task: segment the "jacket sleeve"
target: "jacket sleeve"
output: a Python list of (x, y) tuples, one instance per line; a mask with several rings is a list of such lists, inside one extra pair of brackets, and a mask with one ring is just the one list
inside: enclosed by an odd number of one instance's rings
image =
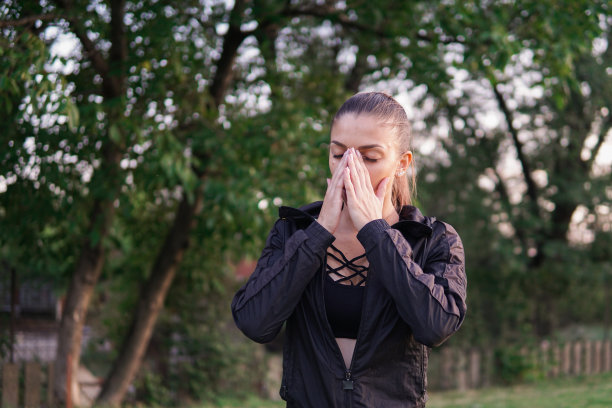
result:
[(323, 263), (327, 247), (334, 241), (335, 237), (315, 220), (306, 228), (297, 230), (289, 237), (284, 237), (288, 220), (280, 219), (276, 223), (269, 235), (264, 249), (251, 276), (245, 284), (234, 296), (231, 307), (236, 325), (246, 336), (257, 342), (262, 343), (271, 341), (276, 337), (284, 322), (291, 314), (298, 303), (304, 290)]
[(365, 249), (372, 273), (376, 274), (393, 299), (401, 317), (411, 328), (416, 340), (430, 347), (439, 345), (459, 329), (465, 317), (466, 309), (466, 290), (467, 282), (465, 273), (463, 245), (457, 233), (450, 225), (440, 222), (434, 223), (434, 230), (426, 246), (427, 253), (422, 268), (413, 259), (411, 246), (399, 231), (390, 227), (385, 220), (380, 219), (369, 222), (361, 229), (357, 236)]

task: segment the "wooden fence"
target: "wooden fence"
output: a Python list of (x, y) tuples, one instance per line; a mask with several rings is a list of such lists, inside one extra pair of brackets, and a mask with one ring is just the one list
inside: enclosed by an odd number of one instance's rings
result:
[[(530, 348), (526, 347), (519, 348), (513, 347), (501, 348), (497, 351), (490, 349), (471, 349), (467, 350), (449, 347), (444, 347), (432, 351), (429, 362), (428, 377), (429, 388), (433, 390), (450, 389), (462, 390), (485, 387), (506, 381), (520, 381), (530, 378), (549, 378), (597, 374), (612, 371), (612, 341), (577, 341), (562, 344), (543, 342), (537, 347)], [(2, 376), (0, 392), (1, 396), (0, 408), (34, 407), (55, 407), (52, 389), (54, 364), (50, 363), (44, 366), (37, 362), (13, 363), (1, 363), (0, 375)]]
[(612, 341), (577, 341), (560, 344), (544, 341), (538, 347), (502, 348), (498, 350), (462, 349), (447, 347), (432, 351), (429, 361), (428, 378), (428, 388), (441, 390), (456, 389), (461, 390), (479, 388), (506, 382), (518, 382), (530, 379), (547, 378), (554, 378), (562, 376), (575, 376), (597, 374), (612, 371)]
[(44, 368), (39, 362), (27, 362), (23, 363), (2, 363), (1, 375), (2, 379), (0, 393), (1, 391), (1, 408), (11, 408), (24, 407), (29, 408), (52, 407), (54, 406), (52, 387), (54, 372), (54, 364), (50, 363)]

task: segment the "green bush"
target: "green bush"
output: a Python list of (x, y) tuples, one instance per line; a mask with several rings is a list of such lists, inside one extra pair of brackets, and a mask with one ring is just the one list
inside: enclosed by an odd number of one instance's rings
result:
[(535, 355), (532, 352), (532, 348), (524, 346), (504, 346), (495, 349), (494, 356), (496, 368), (496, 373), (500, 382), (506, 384), (514, 384), (527, 381), (528, 382), (538, 380), (544, 377), (544, 373), (542, 372), (542, 368), (538, 366)]

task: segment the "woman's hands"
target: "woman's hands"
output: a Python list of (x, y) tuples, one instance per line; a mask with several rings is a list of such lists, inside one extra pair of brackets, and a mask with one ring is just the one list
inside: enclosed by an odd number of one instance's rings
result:
[(347, 167), (348, 149), (344, 154), (333, 175), (331, 180), (328, 179), (328, 187), (324, 198), (322, 207), (317, 221), (332, 234), (335, 232), (340, 220), (340, 216), (344, 202), (342, 193), (344, 188), (344, 184), (343, 179), (344, 171)]
[[(364, 225), (373, 220), (382, 218), (382, 214), (386, 187), (389, 181), (389, 177), (384, 178), (379, 184), (375, 192), (371, 184), (369, 173), (359, 152), (351, 148), (346, 150), (335, 171), (331, 180), (328, 180), (328, 186), (318, 221), (325, 228), (333, 234), (338, 226), (345, 199), (348, 212), (354, 227), (359, 231)], [(343, 197), (343, 190), (346, 190), (346, 197)]]
[(378, 185), (375, 192), (371, 183), (370, 176), (360, 153), (352, 148), (348, 150), (348, 168), (344, 169), (344, 185), (346, 192), (346, 198), (349, 214), (354, 226), (358, 231), (369, 222), (383, 217), (383, 209), (386, 187), (390, 179), (389, 177), (385, 177)]

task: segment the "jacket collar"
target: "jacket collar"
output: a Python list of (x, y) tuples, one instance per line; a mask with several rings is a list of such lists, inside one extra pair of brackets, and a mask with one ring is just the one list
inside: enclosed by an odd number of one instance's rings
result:
[[(398, 230), (405, 236), (408, 235), (415, 237), (430, 236), (433, 230), (432, 225), (435, 220), (433, 217), (425, 217), (418, 208), (408, 205), (402, 208), (399, 215), (399, 221), (391, 227)], [(298, 227), (304, 228), (311, 224), (318, 216), (322, 206), (322, 201), (317, 201), (299, 208), (295, 208), (282, 205), (279, 209), (279, 217), (285, 219), (289, 219), (295, 222)]]
[(432, 225), (436, 218), (431, 217), (425, 217), (418, 208), (410, 205), (405, 205), (401, 210), (399, 216), (399, 221), (392, 226), (394, 228), (399, 230), (404, 236), (409, 235), (416, 237), (429, 236), (433, 233), (433, 229)]

